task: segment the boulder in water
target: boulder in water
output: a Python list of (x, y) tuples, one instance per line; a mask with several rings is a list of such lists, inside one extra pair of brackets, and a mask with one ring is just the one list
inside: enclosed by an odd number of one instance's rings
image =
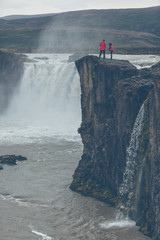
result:
[[(0, 164), (15, 165), (16, 165), (16, 161), (22, 161), (27, 160), (27, 158), (20, 155), (16, 156), (17, 155), (4, 155), (0, 156)], [(3, 167), (2, 168), (3, 170)]]

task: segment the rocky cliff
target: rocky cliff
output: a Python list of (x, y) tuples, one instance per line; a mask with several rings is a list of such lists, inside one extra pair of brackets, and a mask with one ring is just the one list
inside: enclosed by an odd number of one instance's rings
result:
[(24, 56), (20, 55), (14, 55), (16, 54), (0, 51), (0, 113), (2, 113), (6, 108), (12, 95), (18, 84), (23, 73), (23, 68)]
[[(73, 180), (70, 187), (73, 190), (85, 195), (89, 195), (117, 206), (123, 206), (123, 211), (130, 215), (138, 224), (143, 232), (157, 240), (160, 238), (160, 192), (159, 188), (160, 184), (160, 70), (160, 62), (149, 69), (137, 70), (129, 61), (111, 60), (100, 60), (96, 57), (92, 56), (86, 56), (75, 62), (80, 76), (81, 90), (82, 123), (79, 129), (84, 147), (83, 154), (78, 166), (74, 173)], [(125, 175), (127, 171), (131, 173), (132, 178), (125, 179)], [(127, 160), (127, 150), (133, 158), (135, 159)], [(143, 118), (139, 113), (143, 104)], [(129, 160), (131, 163), (131, 168), (127, 170)], [(126, 185), (132, 181), (132, 188)], [(132, 149), (134, 141), (136, 150)], [(141, 129), (137, 129), (141, 122)], [(135, 128), (135, 122), (139, 123)], [(125, 190), (121, 191), (122, 185)], [(139, 122), (136, 120), (139, 115)], [(139, 130), (139, 134), (135, 133)]]

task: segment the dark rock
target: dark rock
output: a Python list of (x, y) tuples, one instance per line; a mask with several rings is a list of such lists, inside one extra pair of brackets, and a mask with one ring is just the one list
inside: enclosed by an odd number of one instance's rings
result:
[(74, 62), (83, 57), (87, 55), (84, 53), (85, 54), (81, 53), (77, 54), (79, 53), (75, 54), (69, 56), (69, 60), (68, 61), (70, 62)]
[(20, 155), (19, 156), (13, 155), (2, 155), (4, 156), (0, 156), (0, 164), (15, 165), (16, 165), (16, 161), (22, 161), (27, 160), (27, 158)]
[(2, 164), (1, 166), (0, 164), (0, 170), (4, 169), (3, 168)]
[(16, 165), (16, 160), (15, 155), (3, 155), (5, 156), (0, 156), (0, 163), (3, 164), (12, 165)]
[(19, 161), (23, 161), (27, 160), (27, 158), (20, 155), (18, 155), (17, 157), (16, 155), (16, 160)]
[[(137, 70), (129, 61), (111, 60), (108, 59), (102, 60), (94, 56), (87, 56), (76, 61), (76, 66), (80, 75), (81, 91), (82, 124), (78, 131), (81, 135), (84, 147), (82, 157), (74, 174), (70, 188), (82, 194), (91, 196), (115, 205), (119, 203), (119, 188), (122, 183), (126, 164), (126, 150), (129, 144), (134, 123), (142, 104), (145, 102), (145, 121), (140, 142), (138, 157), (140, 163), (144, 161), (141, 183), (139, 187), (140, 195), (138, 199), (134, 198), (132, 205), (137, 207), (128, 210), (131, 217), (135, 219), (140, 226), (143, 232), (157, 239), (160, 235), (160, 206), (159, 202), (160, 192), (159, 188), (160, 184), (160, 103), (160, 76), (160, 62), (149, 69)], [(135, 187), (133, 191), (137, 191), (136, 187), (138, 170), (137, 170), (134, 177)]]
[(0, 51), (0, 113), (1, 113), (6, 109), (13, 94), (16, 89), (16, 88), (20, 81), (21, 77), (23, 73), (23, 62), (25, 61), (26, 57), (23, 55), (17, 55), (12, 53)]
[(35, 59), (42, 60), (48, 60), (50, 58), (44, 57), (35, 57)]
[(142, 231), (157, 240), (160, 239), (160, 62), (149, 69), (151, 70), (150, 74), (154, 81), (154, 88), (150, 92), (148, 97), (146, 100), (145, 108), (146, 116), (146, 122), (142, 136), (141, 145), (141, 153), (145, 160), (145, 167), (143, 171), (141, 187), (141, 191), (140, 200), (138, 206), (138, 210), (141, 214), (141, 218), (139, 218), (138, 225), (140, 225)]

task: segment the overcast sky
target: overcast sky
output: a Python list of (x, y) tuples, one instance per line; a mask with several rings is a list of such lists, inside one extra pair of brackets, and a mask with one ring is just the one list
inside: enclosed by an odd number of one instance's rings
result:
[(33, 14), (48, 13), (52, 13), (68, 11), (80, 10), (89, 9), (102, 9), (123, 8), (140, 8), (147, 7), (156, 6), (160, 5), (160, 0), (0, 0), (0, 17), (10, 15), (24, 14), (27, 15)]

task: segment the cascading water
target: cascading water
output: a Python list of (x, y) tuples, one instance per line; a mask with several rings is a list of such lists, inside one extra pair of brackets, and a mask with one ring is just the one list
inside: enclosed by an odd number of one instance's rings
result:
[(42, 134), (55, 135), (66, 134), (72, 135), (77, 134), (77, 130), (80, 124), (81, 120), (80, 93), (80, 88), (79, 77), (74, 63), (68, 63), (68, 55), (62, 55), (50, 54), (43, 56), (43, 54), (28, 54), (30, 61), (24, 64), (24, 74), (19, 86), (8, 108), (5, 113), (5, 118), (13, 123), (17, 121), (19, 126), (25, 122), (24, 132), (28, 126), (33, 135), (36, 134), (36, 129), (38, 129), (38, 134)]
[[(127, 149), (126, 163), (126, 167), (123, 178), (123, 182), (120, 187), (119, 190), (119, 209), (117, 209), (116, 216), (116, 221), (102, 223), (101, 227), (106, 228), (110, 228), (118, 226), (123, 228), (125, 226), (131, 227), (137, 224), (133, 221), (129, 219), (128, 214), (131, 209), (132, 208), (136, 206), (135, 202), (137, 199), (138, 194), (140, 189), (140, 183), (142, 174), (143, 162), (143, 160), (141, 164), (138, 158), (139, 140), (142, 131), (144, 116), (145, 116), (144, 103), (141, 107), (136, 119), (134, 125), (129, 146)], [(135, 175), (137, 172), (137, 180), (135, 180)], [(137, 168), (139, 168), (139, 171), (137, 171)]]
[[(123, 178), (123, 182), (120, 187), (119, 190), (120, 196), (120, 200), (122, 205), (121, 208), (125, 208), (128, 214), (128, 211), (134, 203), (133, 202), (135, 201), (136, 197), (136, 191), (138, 195), (139, 188), (138, 190), (137, 187), (140, 188), (140, 179), (142, 174), (142, 170), (143, 164), (140, 164), (140, 162), (138, 158), (139, 140), (142, 131), (144, 116), (145, 116), (144, 103), (141, 107), (134, 124), (133, 130), (131, 136), (130, 144), (128, 148), (127, 147), (126, 167)], [(137, 171), (137, 169), (141, 166), (139, 170), (139, 174), (137, 174), (137, 180), (135, 179), (135, 175)]]

